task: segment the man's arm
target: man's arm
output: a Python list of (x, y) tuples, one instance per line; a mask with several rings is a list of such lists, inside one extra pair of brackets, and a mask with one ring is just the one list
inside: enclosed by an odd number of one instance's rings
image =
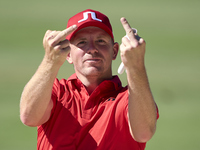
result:
[(65, 61), (70, 50), (69, 41), (65, 39), (66, 36), (76, 29), (76, 26), (72, 26), (62, 31), (52, 31), (48, 30), (45, 35), (43, 41), (43, 43), (45, 51), (45, 55), (42, 62), (38, 68), (36, 72), (27, 84), (24, 89), (22, 93), (20, 104), (20, 116), (21, 120), (25, 125), (32, 126), (37, 126), (42, 124), (46, 122), (49, 118), (53, 107), (53, 103), (51, 99), (51, 96), (53, 84), (59, 70), (59, 69)]
[(134, 139), (139, 142), (146, 142), (151, 139), (156, 130), (157, 114), (156, 106), (151, 92), (145, 67), (144, 59), (145, 51), (145, 41), (141, 38), (135, 33), (134, 33), (132, 29), (125, 18), (121, 18), (121, 22), (124, 28), (129, 39), (127, 37), (123, 37), (122, 39), (122, 43), (120, 47), (121, 51), (121, 56), (122, 62), (123, 62), (126, 69), (128, 84), (129, 97), (128, 112), (129, 122), (131, 132)]

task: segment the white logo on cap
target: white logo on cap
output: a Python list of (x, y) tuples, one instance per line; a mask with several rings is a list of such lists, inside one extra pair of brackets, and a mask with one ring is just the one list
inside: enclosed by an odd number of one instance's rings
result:
[(91, 14), (91, 18), (94, 20), (102, 22), (103, 21), (97, 18), (96, 19), (96, 15), (95, 12), (89, 12), (91, 11), (87, 12), (84, 12), (83, 15), (83, 19), (79, 20), (78, 23), (82, 22), (87, 20), (89, 16), (87, 15), (90, 14)]

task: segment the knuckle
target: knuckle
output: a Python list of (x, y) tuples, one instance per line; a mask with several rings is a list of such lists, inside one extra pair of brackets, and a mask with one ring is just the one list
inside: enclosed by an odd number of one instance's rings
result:
[(46, 34), (49, 34), (51, 31), (52, 30), (48, 30), (47, 29)]
[(136, 43), (135, 45), (131, 45), (129, 46), (129, 50), (131, 50), (135, 48), (136, 47)]
[(70, 41), (69, 40), (65, 40), (63, 41), (65, 45), (69, 45), (70, 43)]
[(121, 39), (122, 43), (123, 43), (124, 40), (125, 42), (125, 36)]
[(50, 41), (49, 39), (48, 44), (50, 47), (54, 47), (54, 45), (55, 41), (51, 40)]
[(134, 50), (134, 46), (132, 45), (127, 45), (125, 50), (128, 51), (132, 50), (133, 48)]
[(127, 32), (129, 34), (134, 34), (134, 31), (132, 29), (128, 29)]
[(62, 48), (60, 47), (62, 46), (58, 45), (53, 48), (56, 50), (60, 50)]
[(146, 45), (146, 41), (144, 39), (140, 38), (139, 43), (141, 45)]
[(53, 38), (53, 36), (49, 36), (51, 35), (47, 36), (47, 38), (45, 39), (49, 40)]

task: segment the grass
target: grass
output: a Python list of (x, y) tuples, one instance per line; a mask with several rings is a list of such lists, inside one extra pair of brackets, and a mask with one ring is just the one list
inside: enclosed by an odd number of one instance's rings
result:
[[(0, 3), (0, 34), (1, 32), (0, 41), (0, 106), (0, 144), (2, 150), (28, 150), (32, 150), (36, 149), (36, 139), (37, 135), (36, 128), (25, 127), (20, 121), (19, 116), (19, 99), (24, 86), (34, 73), (43, 58), (44, 52), (42, 45), (42, 39), (46, 29), (61, 30), (65, 28), (69, 17), (78, 12), (88, 8), (96, 9), (103, 12), (109, 16), (114, 29), (115, 40), (121, 43), (121, 38), (125, 33), (121, 25), (119, 20), (122, 16), (126, 17), (132, 26), (138, 29), (138, 33), (147, 41), (146, 62), (146, 66), (152, 91), (160, 112), (160, 116), (157, 126), (157, 131), (153, 138), (147, 144), (147, 150), (187, 150), (189, 149), (196, 150), (200, 149), (199, 138), (200, 140), (200, 132), (199, 128), (200, 124), (199, 116), (200, 112), (199, 108), (200, 104), (199, 88), (200, 82), (200, 72), (199, 68), (200, 62), (200, 53), (199, 49), (200, 31), (199, 9), (200, 1), (196, 0), (186, 1), (175, 0), (163, 1), (154, 0), (150, 1), (133, 1), (129, 0), (119, 1), (91, 1), (87, 0), (78, 2), (74, 1), (70, 2), (62, 0), (56, 1), (39, 0), (31, 1), (20, 0), (16, 1), (11, 1), (2, 0)], [(61, 68), (57, 78), (68, 78), (73, 72), (73, 67), (66, 63)], [(120, 56), (113, 63), (113, 73), (117, 74), (117, 69), (120, 63)], [(119, 76), (125, 86), (126, 83), (126, 76), (124, 74)]]

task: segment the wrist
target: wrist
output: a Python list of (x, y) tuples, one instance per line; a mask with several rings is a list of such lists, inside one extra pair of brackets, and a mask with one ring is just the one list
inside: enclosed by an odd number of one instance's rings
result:
[(138, 87), (133, 89), (137, 90), (141, 90), (141, 88), (143, 88), (147, 86), (149, 86), (148, 78), (147, 75), (145, 67), (141, 67), (143, 68), (131, 68), (130, 70), (130, 68), (126, 70), (128, 83), (130, 85), (128, 86), (132, 88), (134, 87)]
[(41, 63), (38, 69), (41, 71), (39, 72), (45, 72), (49, 74), (55, 74), (53, 73), (57, 74), (61, 66), (62, 65), (59, 65), (52, 61), (48, 59), (44, 58)]

